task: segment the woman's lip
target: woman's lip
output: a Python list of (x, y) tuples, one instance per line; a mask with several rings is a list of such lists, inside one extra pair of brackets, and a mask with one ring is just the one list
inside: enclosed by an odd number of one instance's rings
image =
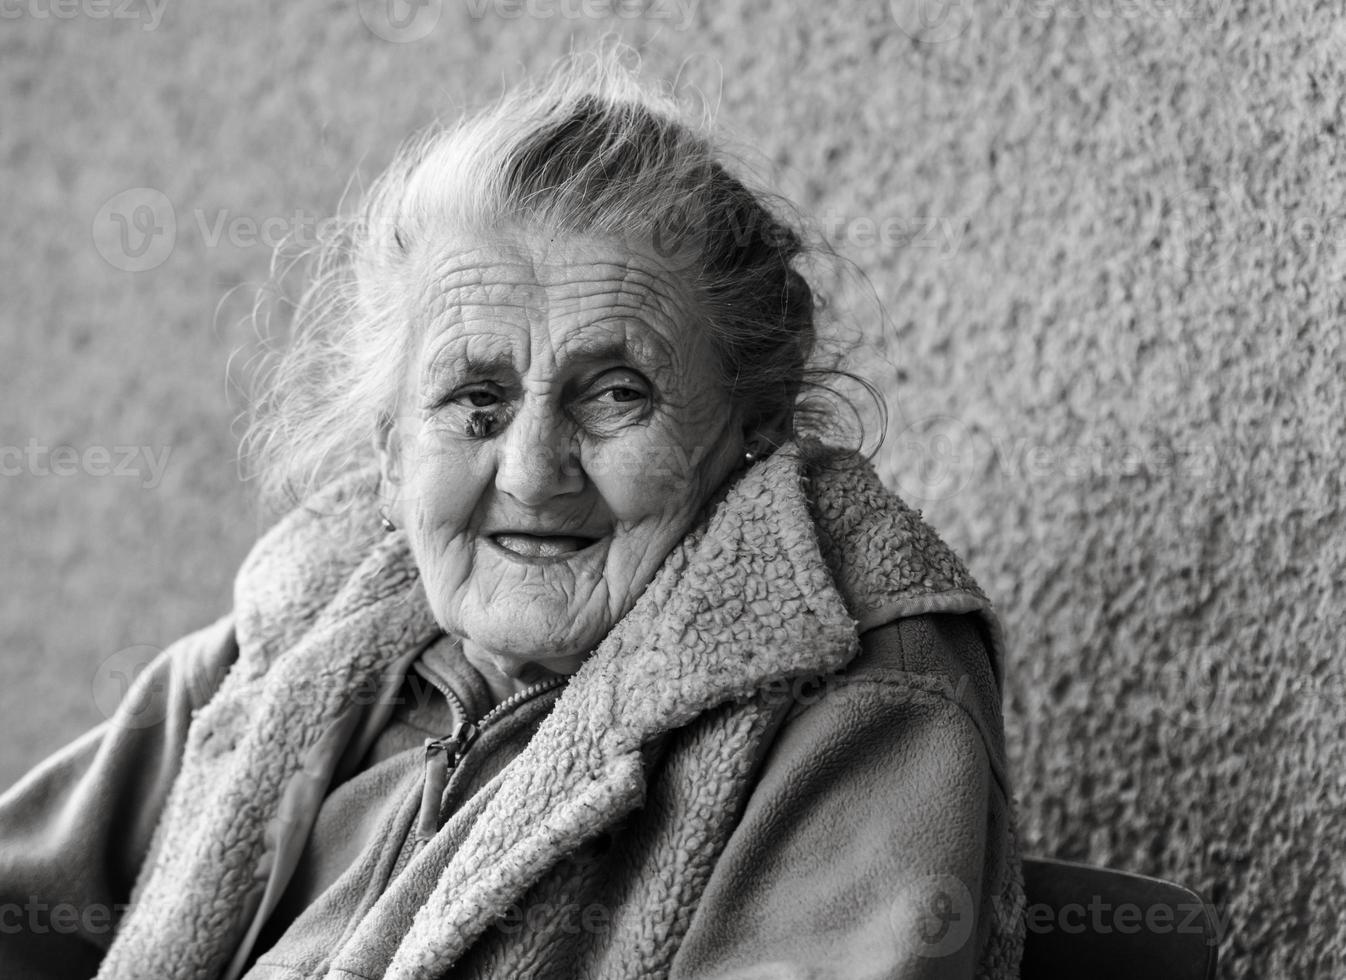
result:
[(515, 532), (497, 532), (486, 537), (500, 550), (516, 558), (529, 561), (556, 561), (565, 560), (581, 553), (602, 539), (587, 536), (573, 535), (556, 535)]

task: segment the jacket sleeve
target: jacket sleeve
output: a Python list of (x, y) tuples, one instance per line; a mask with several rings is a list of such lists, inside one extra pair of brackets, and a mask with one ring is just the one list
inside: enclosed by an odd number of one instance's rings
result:
[(976, 618), (933, 613), (898, 621), (863, 634), (861, 655), (845, 673), (791, 693), (797, 699), (764, 761), (758, 784), (708, 883), (673, 965), (676, 978), (846, 978), (973, 978), (1012, 859), (998, 689)]
[(226, 618), (171, 645), (137, 675), (112, 718), (39, 764), (0, 798), (0, 977), (22, 980), (71, 980), (94, 975), (127, 906), (138, 874), (150, 850), (153, 833), (179, 768), (193, 712), (211, 697), (236, 656), (231, 620)]

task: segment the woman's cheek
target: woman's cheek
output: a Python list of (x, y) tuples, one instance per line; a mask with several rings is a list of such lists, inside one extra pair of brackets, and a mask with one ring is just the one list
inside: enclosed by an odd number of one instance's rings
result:
[(480, 476), (480, 461), (463, 452), (456, 452), (440, 440), (420, 447), (412, 477), (408, 482), (405, 504), (415, 518), (407, 523), (432, 536), (456, 536), (468, 526), (473, 509), (484, 493), (484, 484)]
[(620, 522), (634, 522), (661, 510), (669, 499), (677, 495), (682, 471), (677, 452), (671, 452), (667, 445), (640, 438), (610, 441), (597, 449), (591, 449), (581, 458), (585, 476), (594, 486), (609, 511)]
[(626, 502), (620, 513), (629, 517), (645, 515), (661, 510), (694, 512), (713, 488), (704, 478), (705, 465), (715, 456), (717, 447), (714, 438), (701, 427), (688, 425), (686, 419), (670, 417), (658, 419), (655, 425), (631, 431), (623, 437), (604, 442), (595, 454), (597, 466), (586, 460), (586, 468), (616, 512), (616, 500)]

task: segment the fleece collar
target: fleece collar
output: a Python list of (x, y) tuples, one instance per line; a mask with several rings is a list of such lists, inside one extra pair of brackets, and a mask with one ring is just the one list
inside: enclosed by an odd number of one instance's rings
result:
[[(636, 604), (577, 672), (527, 748), (502, 772), (497, 792), (449, 862), (402, 942), (387, 977), (433, 976), (447, 967), (557, 861), (620, 821), (645, 799), (641, 747), (725, 702), (745, 702), (773, 680), (838, 672), (858, 653), (858, 631), (901, 616), (930, 611), (983, 612), (999, 646), (989, 606), (964, 569), (914, 512), (884, 490), (867, 463), (788, 446), (750, 468), (732, 485), (701, 526), (676, 547)], [(374, 507), (352, 480), (289, 517), (260, 542), (241, 571), (235, 592), (240, 662), (196, 724), (162, 829), (163, 845), (100, 976), (215, 976), (246, 927), (249, 895), (266, 869), (265, 827), (317, 743), (350, 709), (351, 693), (437, 633), (404, 533), (373, 539)], [(373, 940), (382, 923), (379, 902), (350, 939), (350, 949)], [(426, 873), (415, 864), (434, 859), (434, 848), (422, 852), (407, 873)]]

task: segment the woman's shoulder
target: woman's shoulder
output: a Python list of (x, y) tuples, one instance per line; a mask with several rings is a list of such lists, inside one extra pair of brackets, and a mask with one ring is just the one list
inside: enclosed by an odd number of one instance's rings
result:
[(802, 726), (820, 743), (863, 741), (868, 738), (895, 739), (888, 747), (896, 750), (898, 742), (912, 743), (908, 733), (921, 730), (931, 735), (923, 749), (938, 766), (971, 752), (982, 757), (1005, 798), (1010, 798), (1000, 687), (994, 667), (994, 654), (983, 617), (977, 614), (925, 613), (894, 620), (861, 633), (860, 653), (840, 672), (791, 689), (792, 703), (784, 718), (785, 727)]
[[(807, 468), (807, 483), (820, 549), (834, 581), (862, 635), (918, 617), (923, 628), (933, 622), (928, 616), (973, 614), (988, 654), (993, 677), (999, 681), (1003, 648), (1001, 627), (990, 602), (957, 554), (924, 519), (922, 514), (885, 486), (870, 463), (859, 454), (814, 452)], [(894, 628), (910, 632), (916, 625)]]
[(851, 678), (870, 678), (881, 683), (923, 691), (955, 707), (969, 716), (997, 756), (1003, 751), (1003, 723), (1000, 685), (995, 672), (994, 646), (988, 634), (985, 619), (979, 614), (928, 613), (891, 621), (861, 635), (861, 653), (846, 671)]

